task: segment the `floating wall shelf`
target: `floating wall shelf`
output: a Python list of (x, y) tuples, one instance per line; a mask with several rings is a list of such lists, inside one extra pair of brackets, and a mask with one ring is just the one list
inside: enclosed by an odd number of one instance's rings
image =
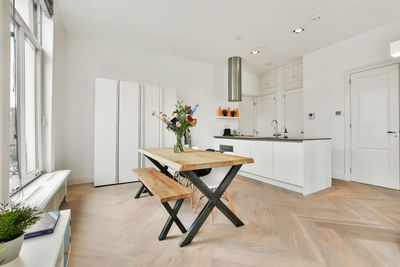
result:
[(215, 118), (220, 119), (240, 119), (240, 117), (234, 117), (222, 116), (218, 116)]

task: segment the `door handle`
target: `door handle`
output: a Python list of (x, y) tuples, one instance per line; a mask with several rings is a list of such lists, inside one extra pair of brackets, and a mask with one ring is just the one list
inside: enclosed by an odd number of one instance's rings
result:
[(398, 132), (394, 131), (387, 131), (388, 134), (396, 134)]

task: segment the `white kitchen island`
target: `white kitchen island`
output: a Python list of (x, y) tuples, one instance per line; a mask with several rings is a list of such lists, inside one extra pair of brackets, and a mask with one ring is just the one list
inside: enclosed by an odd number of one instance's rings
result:
[(331, 138), (283, 138), (265, 137), (225, 136), (215, 136), (215, 141), (214, 145), (217, 150), (233, 152), (238, 155), (254, 158), (254, 164), (243, 165), (239, 174), (251, 178), (301, 193), (306, 195), (331, 187), (332, 170), (331, 163)]

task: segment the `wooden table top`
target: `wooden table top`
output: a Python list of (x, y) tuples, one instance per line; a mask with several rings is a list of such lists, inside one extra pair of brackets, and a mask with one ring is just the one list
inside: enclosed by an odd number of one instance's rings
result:
[(184, 153), (174, 153), (172, 148), (140, 148), (138, 151), (149, 157), (154, 159), (163, 164), (175, 170), (180, 171), (196, 170), (201, 169), (220, 167), (238, 165), (246, 164), (254, 162), (253, 158), (244, 157), (240, 156), (227, 154), (216, 152), (212, 152), (201, 150), (186, 148)]

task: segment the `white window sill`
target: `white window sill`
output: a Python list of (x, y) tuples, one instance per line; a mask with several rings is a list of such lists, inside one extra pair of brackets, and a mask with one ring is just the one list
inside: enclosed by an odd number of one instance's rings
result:
[(32, 207), (36, 207), (40, 212), (44, 209), (54, 196), (57, 191), (64, 182), (65, 182), (71, 171), (69, 170), (63, 170), (44, 174), (39, 177), (19, 191), (13, 195), (10, 199), (11, 203), (20, 203), (24, 205), (28, 205)]

